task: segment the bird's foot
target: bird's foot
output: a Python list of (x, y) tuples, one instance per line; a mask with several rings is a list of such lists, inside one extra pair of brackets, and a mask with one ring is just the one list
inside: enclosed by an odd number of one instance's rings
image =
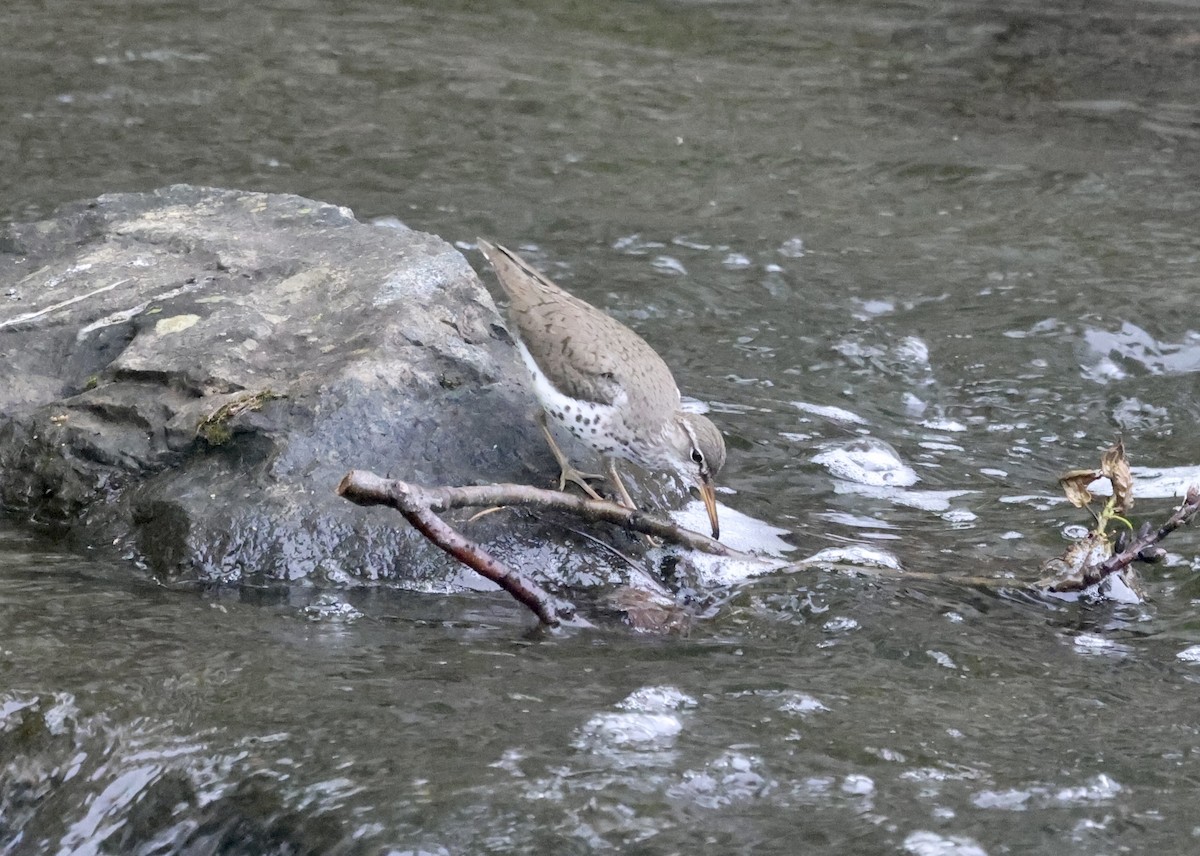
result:
[(602, 480), (604, 475), (583, 472), (562, 461), (558, 489), (564, 491), (568, 482), (576, 484), (591, 498), (597, 500), (604, 499), (588, 484), (589, 480)]
[(588, 484), (588, 480), (597, 480), (604, 479), (603, 475), (583, 472), (574, 467), (566, 456), (560, 449), (547, 425), (544, 412), (539, 412), (538, 421), (550, 449), (556, 461), (560, 467), (560, 476), (558, 486), (559, 491), (564, 491), (568, 482), (576, 484), (591, 498), (597, 500), (604, 499)]

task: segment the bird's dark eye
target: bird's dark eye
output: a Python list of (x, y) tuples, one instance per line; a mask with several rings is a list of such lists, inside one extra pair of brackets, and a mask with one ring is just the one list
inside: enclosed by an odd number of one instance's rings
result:
[(704, 464), (704, 457), (702, 453), (697, 449), (693, 449), (691, 453), (691, 459), (697, 464)]

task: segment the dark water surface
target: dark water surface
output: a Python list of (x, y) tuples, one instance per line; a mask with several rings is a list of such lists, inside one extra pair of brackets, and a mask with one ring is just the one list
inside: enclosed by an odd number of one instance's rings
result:
[[(1085, 516), (1056, 500), (1055, 475), (1091, 464), (1120, 431), (1137, 466), (1195, 468), (1200, 460), (1200, 5), (1190, 2), (930, 2), (506, 4), (9, 0), (0, 9), (0, 220), (36, 218), (75, 198), (182, 182), (300, 193), (470, 243), (478, 233), (519, 247), (560, 282), (638, 329), (665, 355), (686, 393), (709, 403), (731, 446), (723, 503), (792, 531), (800, 554), (856, 542), (891, 551), (913, 576), (899, 579), (805, 571), (750, 580), (686, 638), (643, 638), (618, 625), (546, 638), (512, 602), (493, 594), (165, 590), (123, 565), (56, 553), (53, 540), (8, 525), (0, 534), (0, 853), (796, 853), (1033, 854), (1194, 853), (1200, 846), (1200, 583), (1196, 530), (1175, 534), (1168, 563), (1145, 573), (1145, 603), (1064, 603), (1017, 593)], [(888, 442), (918, 481), (847, 476), (837, 465), (860, 437)], [(1134, 515), (1162, 519), (1175, 501), (1161, 488), (1140, 499)], [(1010, 590), (962, 579), (1014, 580)]]

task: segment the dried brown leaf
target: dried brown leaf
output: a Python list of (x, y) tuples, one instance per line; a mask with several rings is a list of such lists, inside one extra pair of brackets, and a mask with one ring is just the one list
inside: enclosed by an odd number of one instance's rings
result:
[(1093, 532), (1085, 537), (1070, 544), (1061, 556), (1048, 561), (1043, 565), (1042, 570), (1045, 576), (1036, 583), (1038, 587), (1057, 592), (1079, 591), (1086, 587), (1084, 577), (1087, 571), (1105, 560), (1112, 554), (1112, 547), (1107, 539)]
[(1070, 502), (1077, 507), (1087, 507), (1093, 499), (1092, 495), (1088, 490), (1088, 485), (1103, 474), (1099, 471), (1087, 469), (1075, 469), (1067, 472), (1060, 476), (1058, 481)]
[(1117, 514), (1124, 514), (1133, 507), (1134, 502), (1133, 493), (1133, 477), (1126, 457), (1122, 439), (1118, 439), (1114, 445), (1103, 453), (1101, 464), (1101, 473), (1111, 481), (1113, 487), (1114, 509)]

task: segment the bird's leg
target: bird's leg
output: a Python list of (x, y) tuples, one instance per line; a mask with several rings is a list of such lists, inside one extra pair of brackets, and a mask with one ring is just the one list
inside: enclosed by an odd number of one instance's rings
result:
[(632, 509), (636, 509), (635, 505), (623, 483), (616, 468), (615, 459), (609, 458), (607, 461), (607, 471), (609, 479), (616, 487), (618, 491), (623, 505), (627, 508)]
[[(619, 493), (622, 505), (631, 510), (636, 510), (637, 508), (624, 485), (616, 468), (615, 458), (607, 458), (607, 473), (610, 480), (616, 487)], [(650, 547), (658, 547), (662, 545), (662, 541), (657, 537), (645, 534), (639, 535)]]
[(560, 476), (558, 488), (561, 492), (569, 481), (576, 484), (592, 499), (601, 500), (602, 498), (587, 482), (587, 480), (603, 479), (602, 475), (582, 472), (574, 467), (555, 441), (546, 421), (545, 412), (540, 412), (538, 416), (538, 422), (541, 427), (550, 449), (560, 467)]

